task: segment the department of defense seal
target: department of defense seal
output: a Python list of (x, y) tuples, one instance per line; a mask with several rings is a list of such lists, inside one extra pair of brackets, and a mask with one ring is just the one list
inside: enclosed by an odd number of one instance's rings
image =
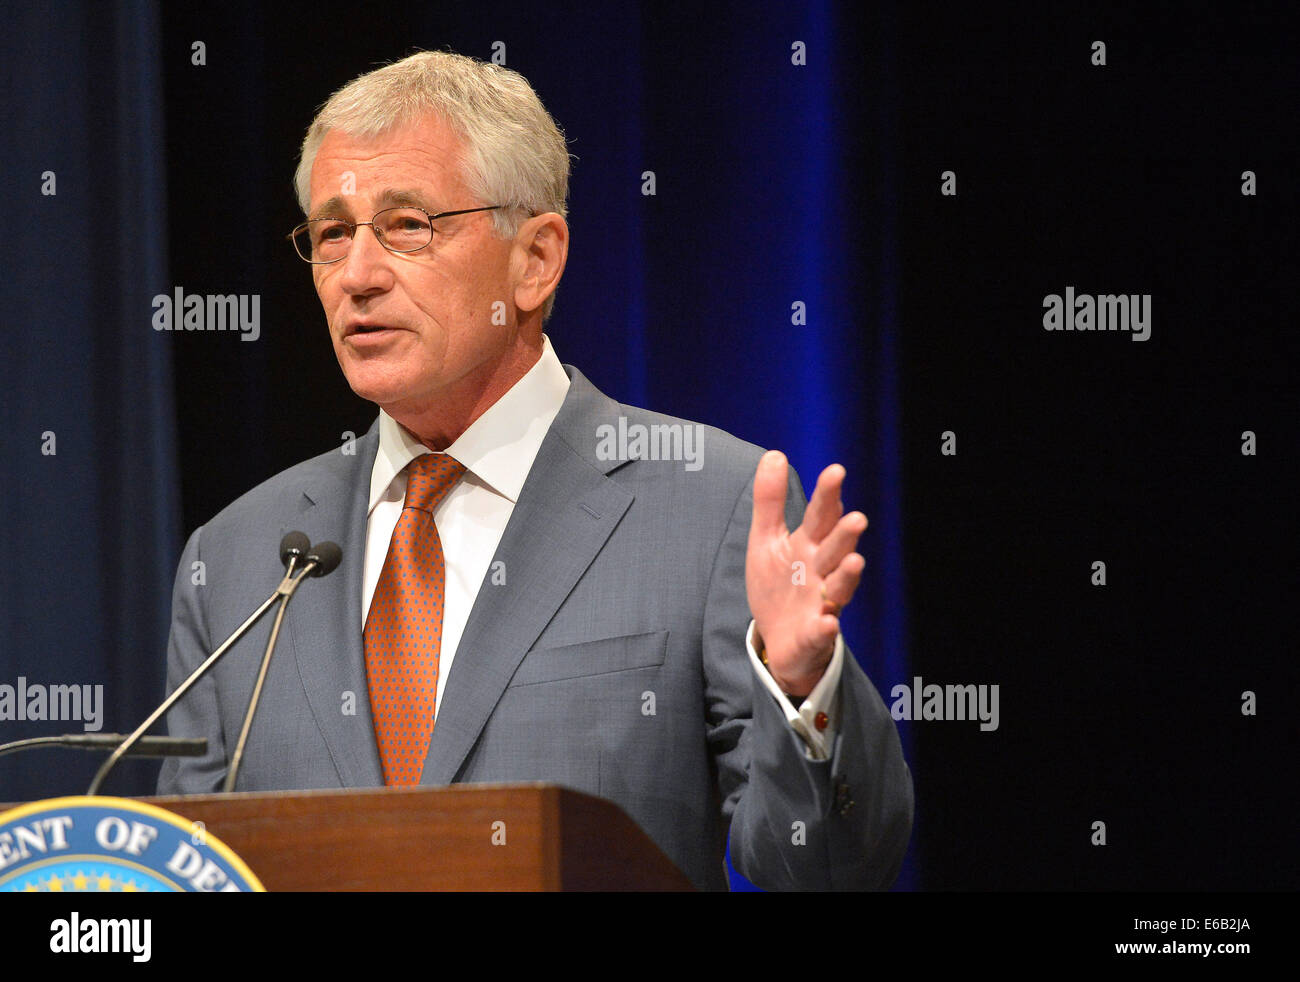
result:
[(264, 892), (264, 887), (240, 858), (199, 823), (193, 823), (157, 806), (123, 798), (83, 796), (51, 799), (25, 804), (0, 814), (0, 892)]

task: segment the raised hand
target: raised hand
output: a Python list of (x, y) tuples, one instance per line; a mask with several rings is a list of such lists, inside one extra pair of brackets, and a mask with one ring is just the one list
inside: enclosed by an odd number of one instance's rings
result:
[(866, 560), (854, 549), (867, 524), (866, 515), (856, 511), (844, 515), (841, 492), (846, 471), (839, 463), (828, 466), (820, 475), (799, 527), (790, 533), (784, 519), (788, 462), (780, 451), (770, 451), (761, 458), (755, 474), (752, 518), (746, 558), (746, 592), (768, 669), (784, 692), (793, 696), (807, 696), (830, 663), (839, 629), (839, 613), (855, 594)]

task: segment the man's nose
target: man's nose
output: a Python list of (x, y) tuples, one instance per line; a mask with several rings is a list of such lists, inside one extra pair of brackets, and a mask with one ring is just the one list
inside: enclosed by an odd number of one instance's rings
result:
[(340, 285), (347, 293), (360, 295), (388, 290), (392, 284), (391, 255), (379, 241), (377, 232), (371, 223), (360, 223), (356, 227), (347, 257), (343, 261), (343, 267)]

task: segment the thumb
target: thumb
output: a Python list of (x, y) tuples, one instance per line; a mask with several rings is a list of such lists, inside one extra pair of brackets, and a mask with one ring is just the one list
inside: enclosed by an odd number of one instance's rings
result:
[(780, 451), (773, 450), (766, 453), (760, 460), (756, 470), (753, 489), (753, 508), (750, 535), (772, 536), (787, 533), (784, 514), (788, 481), (788, 466), (786, 458)]

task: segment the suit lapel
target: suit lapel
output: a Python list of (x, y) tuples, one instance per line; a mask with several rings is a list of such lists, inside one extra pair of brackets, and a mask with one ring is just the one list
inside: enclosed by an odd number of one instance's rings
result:
[[(565, 366), (572, 383), (563, 405), (541, 445), (479, 592), (457, 649), (422, 772), (421, 785), (440, 785), (452, 782), (521, 661), (605, 543), (633, 500), (632, 494), (605, 476), (621, 462), (596, 460), (594, 452), (597, 425), (617, 420), (618, 404), (604, 396), (572, 366)], [(505, 571), (505, 584), (492, 583), (494, 568)]]
[[(313, 543), (332, 539), (340, 545), (344, 559), (331, 575), (303, 583), (294, 596), (286, 616), (297, 670), (313, 714), (344, 787), (382, 786), (383, 780), (374, 734), (365, 671), (361, 619), (361, 601), (367, 527), (370, 476), (378, 446), (378, 422), (357, 442), (355, 456), (336, 452), (305, 482), (296, 506), (300, 511), (281, 532), (297, 527), (308, 535)], [(345, 712), (345, 693), (352, 693), (354, 716)]]

